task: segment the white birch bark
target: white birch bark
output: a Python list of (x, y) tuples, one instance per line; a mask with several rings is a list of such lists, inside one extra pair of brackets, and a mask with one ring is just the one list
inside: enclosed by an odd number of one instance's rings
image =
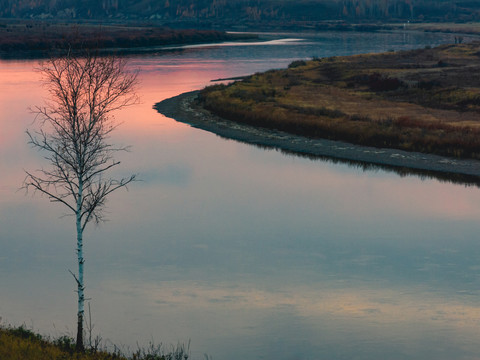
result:
[(77, 237), (77, 249), (78, 275), (77, 284), (78, 300), (77, 323), (77, 337), (76, 344), (83, 344), (83, 331), (84, 309), (84, 299), (85, 301), (84, 290), (85, 287), (84, 282), (84, 274), (83, 267), (84, 263), (83, 252), (83, 229), (81, 219), (82, 208), (83, 192), (83, 184), (80, 179), (79, 184), (77, 203), (76, 223)]

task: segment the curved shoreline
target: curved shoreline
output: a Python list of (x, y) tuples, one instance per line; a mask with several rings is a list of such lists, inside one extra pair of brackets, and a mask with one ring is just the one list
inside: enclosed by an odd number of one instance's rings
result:
[(421, 176), (433, 177), (444, 180), (480, 186), (480, 161), (476, 160), (450, 158), (434, 155), (415, 152), (408, 152), (395, 149), (367, 147), (344, 142), (322, 139), (312, 139), (275, 130), (250, 126), (221, 118), (194, 104), (198, 91), (192, 91), (164, 100), (154, 105), (154, 109), (166, 116), (194, 127), (214, 133), (222, 137), (254, 145), (278, 149), (290, 153), (321, 158), (327, 158), (333, 161), (342, 161), (363, 167), (379, 167), (402, 174), (411, 173)]

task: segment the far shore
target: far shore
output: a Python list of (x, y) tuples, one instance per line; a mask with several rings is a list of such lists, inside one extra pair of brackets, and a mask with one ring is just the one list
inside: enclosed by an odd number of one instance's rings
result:
[(154, 108), (163, 115), (194, 127), (214, 133), (221, 137), (267, 148), (277, 149), (287, 153), (316, 158), (325, 159), (335, 162), (339, 161), (348, 163), (354, 166), (365, 168), (375, 167), (398, 173), (402, 175), (413, 174), (423, 177), (432, 177), (440, 180), (466, 184), (480, 186), (480, 161), (476, 160), (452, 158), (415, 152), (409, 152), (395, 149), (361, 146), (339, 141), (320, 139), (314, 139), (291, 134), (285, 132), (242, 124), (221, 118), (200, 107), (195, 100), (199, 91), (192, 91), (167, 99), (155, 104)]
[(227, 41), (250, 41), (259, 39), (257, 35), (249, 33), (228, 33), (224, 31), (212, 30), (184, 29), (173, 29), (166, 27), (147, 25), (140, 26), (112, 24), (69, 23), (38, 21), (4, 21), (0, 20), (0, 58), (40, 58), (61, 52), (67, 49), (76, 50), (93, 49), (104, 52), (129, 53), (136, 52), (140, 53), (157, 51), (165, 48), (195, 44), (216, 43)]

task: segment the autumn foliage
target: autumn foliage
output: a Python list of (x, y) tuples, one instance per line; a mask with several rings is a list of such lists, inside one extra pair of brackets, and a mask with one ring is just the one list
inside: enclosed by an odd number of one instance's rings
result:
[(480, 159), (480, 81), (470, 75), (480, 70), (479, 59), (480, 43), (464, 45), (446, 45), (437, 48), (395, 53), (362, 55), (294, 62), (288, 69), (256, 74), (242, 81), (227, 85), (216, 85), (208, 87), (200, 93), (199, 100), (205, 108), (224, 118), (261, 127), (272, 128), (309, 137), (342, 140), (367, 146), (395, 148), (455, 157)]

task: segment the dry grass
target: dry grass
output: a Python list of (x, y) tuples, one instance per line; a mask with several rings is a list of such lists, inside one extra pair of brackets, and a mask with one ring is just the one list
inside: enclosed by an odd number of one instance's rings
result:
[(365, 145), (399, 148), (404, 150), (425, 152), (457, 157), (480, 158), (480, 74), (480, 44), (443, 45), (437, 48), (395, 53), (373, 54), (293, 62), (288, 69), (256, 74), (242, 81), (226, 86), (214, 86), (205, 89), (199, 97), (206, 108), (221, 116), (234, 120), (260, 126), (269, 127), (307, 136), (343, 140)]
[(450, 33), (473, 34), (475, 35), (480, 34), (480, 23), (476, 22), (456, 23), (448, 23), (443, 22), (439, 23), (419, 23), (409, 24), (408, 27), (409, 30), (420, 30), (432, 32), (445, 32)]
[(126, 360), (126, 358), (114, 354), (110, 354), (106, 352), (99, 351), (94, 353), (74, 353), (71, 343), (64, 338), (59, 339), (56, 343), (45, 340), (40, 336), (22, 327), (14, 329), (0, 329), (0, 359), (5, 360), (66, 360), (70, 359), (81, 360)]
[(0, 327), (0, 359), (3, 360), (187, 360), (189, 356), (189, 348), (180, 344), (168, 351), (164, 351), (162, 346), (151, 344), (147, 349), (139, 349), (130, 356), (125, 356), (119, 351), (111, 352), (98, 349), (99, 344), (93, 344), (96, 346), (88, 346), (85, 352), (75, 352), (75, 345), (72, 338), (65, 336), (52, 340), (43, 337), (22, 326), (15, 328), (10, 328)]

